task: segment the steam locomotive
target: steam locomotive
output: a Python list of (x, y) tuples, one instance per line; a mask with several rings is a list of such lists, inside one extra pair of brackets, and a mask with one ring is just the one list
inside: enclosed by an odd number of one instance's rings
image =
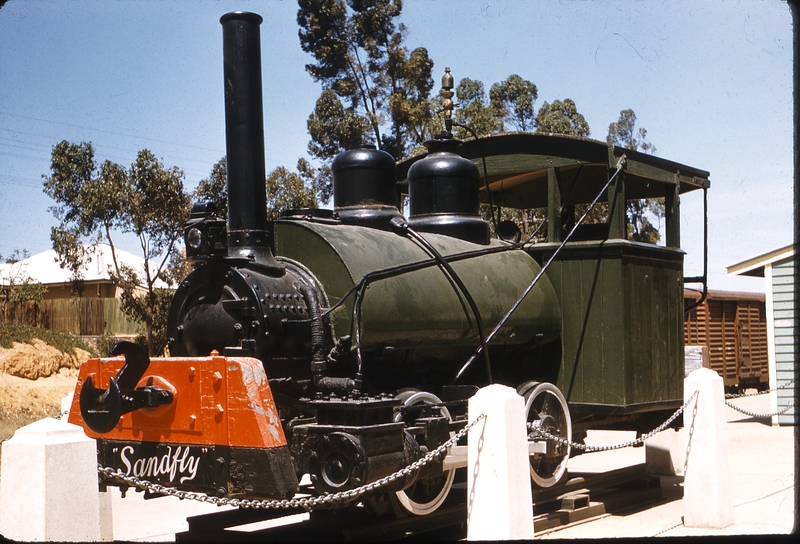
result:
[[(332, 161), (334, 210), (287, 210), (274, 223), (266, 220), (263, 111), (261, 90), (260, 15), (238, 12), (222, 16), (228, 177), (228, 217), (219, 217), (214, 204), (195, 204), (184, 232), (187, 256), (195, 266), (175, 292), (168, 319), (169, 357), (149, 357), (132, 343), (118, 342), (109, 358), (87, 360), (82, 366), (69, 419), (98, 441), (98, 463), (121, 473), (171, 487), (223, 497), (286, 499), (302, 490), (318, 495), (350, 490), (393, 474), (440, 446), (467, 423), (466, 401), (480, 387), (495, 382), (515, 387), (525, 399), (528, 422), (555, 435), (578, 440), (591, 427), (645, 429), (681, 404), (683, 371), (683, 255), (678, 246), (678, 203), (681, 192), (708, 187), (708, 172), (586, 139), (537, 134), (512, 134), (459, 143), (446, 131), (427, 142), (427, 153), (396, 164), (390, 155), (369, 145), (345, 151)], [(374, 511), (428, 515), (446, 501), (456, 474), (439, 459), (355, 499)], [(658, 246), (626, 240), (625, 200), (656, 196), (667, 198), (667, 246)], [(546, 242), (520, 242), (519, 228), (500, 222), (498, 239), (480, 213), (481, 202), (495, 206), (548, 209)], [(529, 440), (547, 444), (531, 456), (531, 476), (535, 485), (553, 486), (563, 477), (571, 448), (531, 432)], [(604, 194), (609, 204), (608, 222), (587, 230), (575, 222), (576, 206), (593, 201)], [(408, 194), (408, 218), (398, 211), (401, 197)], [(445, 74), (445, 98), (452, 98), (452, 77)], [(106, 475), (104, 485), (128, 485)], [(303, 475), (310, 475), (311, 487), (300, 486)]]

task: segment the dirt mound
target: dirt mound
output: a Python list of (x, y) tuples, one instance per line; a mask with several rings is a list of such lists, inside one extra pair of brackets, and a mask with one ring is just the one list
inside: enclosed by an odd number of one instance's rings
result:
[(66, 395), (74, 390), (77, 378), (77, 370), (63, 370), (59, 374), (36, 380), (30, 380), (0, 373), (0, 419), (7, 418), (17, 418), (21, 416), (33, 416), (42, 417), (55, 415), (60, 411), (61, 401)]
[(57, 414), (60, 410), (62, 399), (75, 388), (79, 365), (91, 356), (86, 351), (76, 349), (77, 355), (66, 355), (39, 339), (34, 339), (33, 344), (15, 343), (11, 349), (0, 348), (0, 433), (6, 438), (13, 434), (14, 429), (40, 418)]
[(63, 369), (77, 369), (81, 363), (90, 357), (89, 353), (78, 348), (75, 349), (76, 355), (66, 354), (49, 345), (40, 339), (33, 339), (33, 344), (15, 342), (11, 349), (0, 348), (0, 373), (32, 380), (56, 375)]

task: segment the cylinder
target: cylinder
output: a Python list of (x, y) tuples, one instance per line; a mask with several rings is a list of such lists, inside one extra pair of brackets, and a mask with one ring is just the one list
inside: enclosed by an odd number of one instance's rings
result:
[(257, 261), (264, 260), (275, 263), (269, 251), (270, 242), (267, 228), (265, 159), (261, 69), (260, 32), (261, 16), (253, 13), (234, 12), (222, 15), (224, 72), (228, 202), (228, 245), (231, 256), (245, 256)]

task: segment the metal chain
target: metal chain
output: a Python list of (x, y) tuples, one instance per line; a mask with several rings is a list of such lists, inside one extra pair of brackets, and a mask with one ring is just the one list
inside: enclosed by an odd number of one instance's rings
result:
[[(774, 413), (764, 414), (757, 414), (736, 406), (727, 401), (724, 404), (735, 410), (751, 417), (758, 419), (767, 419), (785, 413), (793, 407), (793, 403), (789, 403), (784, 409)], [(786, 388), (790, 386), (795, 382), (791, 380), (780, 386), (767, 390), (759, 392), (746, 394), (726, 394), (724, 398), (731, 399), (756, 396), (766, 394)]]
[(727, 394), (726, 393), (725, 398), (727, 399), (756, 396), (766, 394), (783, 389), (788, 387), (794, 383), (793, 379), (788, 382), (780, 386), (767, 390), (754, 393)]
[(212, 497), (203, 493), (187, 492), (124, 474), (118, 470), (98, 465), (98, 473), (110, 478), (116, 479), (130, 485), (155, 493), (223, 506), (231, 506), (245, 508), (302, 508), (309, 511), (315, 507), (329, 504), (338, 501), (347, 501), (386, 485), (396, 480), (410, 475), (446, 452), (447, 448), (457, 443), (476, 423), (485, 418), (485, 414), (481, 414), (474, 420), (441, 445), (413, 463), (388, 476), (359, 487), (338, 493), (306, 498), (277, 500), (256, 500), (219, 497)]
[(792, 408), (793, 408), (794, 404), (790, 403), (782, 410), (773, 413), (765, 414), (760, 414), (754, 413), (742, 408), (738, 407), (728, 401), (724, 401), (726, 405), (735, 410), (751, 417), (758, 419), (765, 419), (770, 418), (774, 416), (783, 414)]
[(676, 412), (663, 423), (650, 432), (634, 440), (620, 444), (608, 446), (588, 446), (584, 444), (574, 442), (568, 439), (553, 435), (541, 429), (538, 421), (528, 423), (528, 428), (538, 435), (550, 440), (575, 448), (588, 452), (607, 451), (629, 447), (642, 443), (651, 437), (667, 428), (685, 409), (689, 404), (697, 395), (697, 389)]

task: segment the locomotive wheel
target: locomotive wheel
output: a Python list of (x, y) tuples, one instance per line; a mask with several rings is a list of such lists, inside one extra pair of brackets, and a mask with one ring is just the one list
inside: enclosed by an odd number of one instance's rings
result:
[[(563, 395), (556, 386), (550, 383), (527, 382), (516, 389), (525, 398), (526, 422), (535, 426), (553, 435), (570, 440), (572, 433), (571, 420), (567, 404)], [(534, 454), (530, 456), (530, 474), (534, 483), (540, 487), (550, 487), (556, 484), (566, 472), (567, 464), (570, 454), (570, 446), (559, 443), (553, 440), (547, 440), (547, 450), (545, 454)], [(528, 431), (529, 440), (536, 438), (537, 434), (529, 426)]]
[[(423, 479), (418, 479), (407, 488), (396, 492), (395, 497), (403, 511), (416, 515), (427, 515), (438, 509), (448, 496), (455, 476), (455, 469), (451, 469), (440, 476)], [(405, 406), (420, 406), (438, 404), (442, 402), (436, 395), (428, 392), (412, 390), (404, 390), (395, 397), (402, 400)], [(441, 407), (440, 414), (452, 422), (452, 418), (446, 407)], [(396, 413), (395, 422), (403, 421), (403, 413)]]

